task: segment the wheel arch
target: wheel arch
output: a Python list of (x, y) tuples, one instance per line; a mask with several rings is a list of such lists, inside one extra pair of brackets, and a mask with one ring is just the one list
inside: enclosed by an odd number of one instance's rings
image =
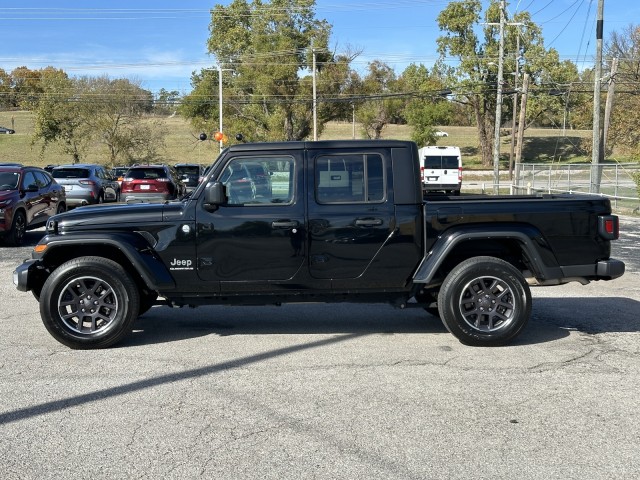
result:
[[(83, 236), (79, 238), (66, 238), (62, 241), (51, 240), (47, 244), (47, 248), (40, 259), (47, 272), (51, 272), (60, 265), (71, 259), (86, 256), (104, 257), (113, 260), (122, 266), (134, 279), (140, 288), (157, 291), (175, 288), (175, 282), (169, 271), (164, 264), (153, 252), (144, 239), (136, 234), (126, 235), (111, 236), (104, 238), (94, 238)], [(46, 280), (46, 275), (42, 281), (42, 284)], [(33, 289), (36, 285), (30, 285)]]
[(452, 267), (469, 258), (479, 256), (490, 256), (502, 259), (512, 264), (522, 272), (530, 270), (532, 275), (538, 279), (561, 278), (563, 275), (547, 243), (539, 230), (529, 225), (525, 226), (487, 226), (476, 226), (472, 228), (450, 229), (441, 236), (424, 258), (414, 275), (413, 282), (421, 284), (440, 283)]

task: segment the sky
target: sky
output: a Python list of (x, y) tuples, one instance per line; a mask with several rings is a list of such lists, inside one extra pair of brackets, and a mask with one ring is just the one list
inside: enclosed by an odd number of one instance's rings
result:
[[(210, 9), (217, 4), (227, 5), (231, 0), (152, 0), (22, 0), (0, 7), (0, 30), (3, 39), (0, 49), (0, 68), (9, 72), (19, 66), (38, 69), (50, 66), (62, 69), (70, 75), (108, 76), (112, 78), (128, 78), (139, 82), (143, 88), (156, 92), (162, 88), (184, 94), (191, 91), (190, 77), (192, 72), (215, 65), (215, 58), (207, 54), (206, 43), (209, 36)], [(448, 4), (448, 0), (316, 0), (316, 18), (327, 20), (333, 26), (330, 47), (340, 53), (351, 47), (363, 51), (352, 66), (363, 73), (369, 61), (380, 60), (394, 68), (399, 75), (410, 63), (431, 66), (437, 58), (436, 39), (440, 34), (436, 19), (438, 14)], [(546, 46), (558, 49), (562, 60), (571, 60), (581, 68), (593, 67), (596, 48), (595, 30), (598, 0), (510, 0), (507, 9), (511, 15), (518, 11), (527, 10), (532, 14), (532, 19), (542, 28)], [(631, 24), (640, 25), (640, 2), (628, 0), (604, 0), (604, 40), (614, 31), (621, 32)]]

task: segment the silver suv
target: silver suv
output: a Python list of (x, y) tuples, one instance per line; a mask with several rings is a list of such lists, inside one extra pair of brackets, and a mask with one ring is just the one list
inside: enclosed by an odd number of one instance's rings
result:
[(112, 201), (116, 202), (120, 200), (120, 186), (116, 179), (102, 166), (95, 164), (72, 164), (68, 165), (62, 165), (54, 168), (51, 173), (57, 182), (64, 187), (66, 193), (67, 205), (70, 207), (101, 203), (108, 201)]

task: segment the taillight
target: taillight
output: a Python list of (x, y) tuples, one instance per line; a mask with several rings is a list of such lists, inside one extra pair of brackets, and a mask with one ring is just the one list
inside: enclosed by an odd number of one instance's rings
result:
[(424, 183), (424, 167), (421, 167), (420, 170), (421, 174), (421, 178)]
[(462, 182), (462, 169), (460, 166), (458, 169), (458, 181), (461, 182)]
[(96, 184), (97, 183), (91, 180), (81, 180), (80, 179), (79, 184), (84, 185), (86, 185), (95, 186)]
[(614, 240), (619, 238), (619, 218), (614, 215), (608, 215), (604, 216), (598, 216), (598, 232), (600, 236), (608, 240)]

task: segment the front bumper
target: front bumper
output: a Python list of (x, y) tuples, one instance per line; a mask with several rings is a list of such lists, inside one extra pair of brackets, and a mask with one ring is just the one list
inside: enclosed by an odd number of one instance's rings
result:
[(28, 292), (31, 288), (29, 284), (29, 277), (33, 278), (36, 274), (35, 271), (42, 269), (40, 260), (32, 259), (26, 260), (13, 271), (13, 282), (18, 291)]

